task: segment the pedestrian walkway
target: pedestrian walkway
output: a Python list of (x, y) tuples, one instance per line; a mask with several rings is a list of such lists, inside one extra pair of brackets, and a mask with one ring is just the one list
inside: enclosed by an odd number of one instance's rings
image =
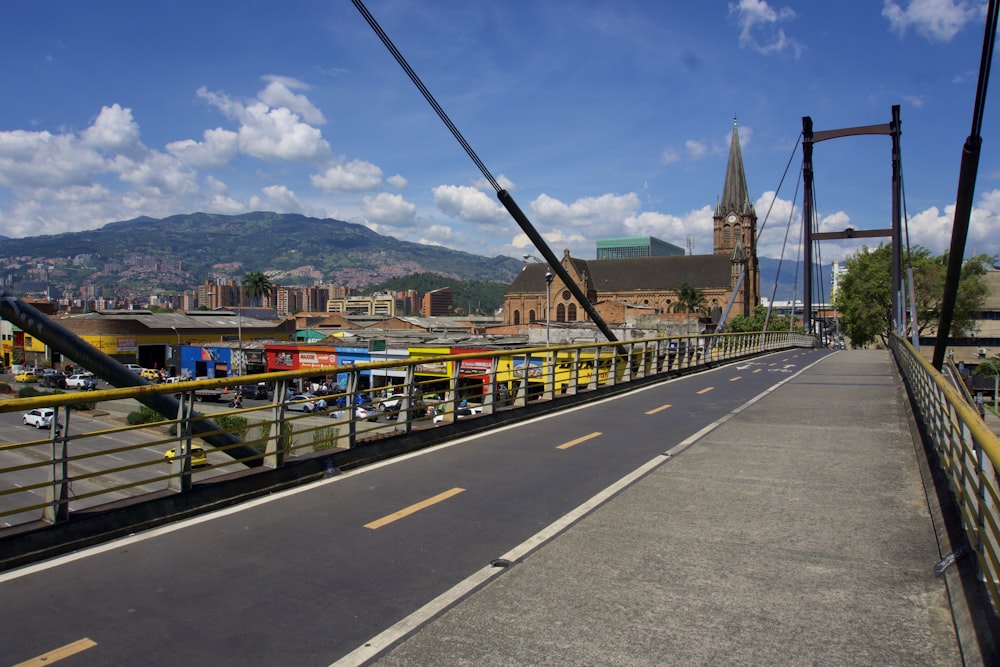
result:
[[(830, 354), (694, 440), (674, 447), (652, 471), (462, 601), (428, 623), (373, 663), (383, 666), (408, 665), (945, 665), (982, 664), (961, 615), (953, 623), (953, 608), (963, 606), (954, 567), (938, 578), (933, 567), (953, 549), (935, 520), (940, 514), (933, 491), (925, 489), (922, 448), (915, 442), (905, 391), (887, 351), (847, 351)], [(368, 658), (393, 639), (391, 632), (372, 641)], [(364, 649), (343, 663), (365, 661)]]

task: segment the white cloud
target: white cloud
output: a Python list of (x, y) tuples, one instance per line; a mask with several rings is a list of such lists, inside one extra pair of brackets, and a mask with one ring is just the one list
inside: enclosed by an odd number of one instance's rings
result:
[(256, 103), (246, 107), (238, 133), (240, 150), (249, 155), (267, 160), (286, 160), (312, 162), (317, 162), (329, 157), (329, 145), (322, 137), (320, 130), (300, 121), (299, 117), (287, 108), (271, 108), (262, 103)]
[(361, 209), (363, 213), (368, 220), (379, 225), (386, 225), (394, 227), (406, 227), (412, 225), (416, 218), (416, 208), (414, 204), (405, 200), (400, 194), (380, 193), (374, 197), (364, 196)]
[(273, 185), (262, 188), (262, 191), (270, 205), (267, 209), (279, 212), (296, 212), (302, 210), (302, 206), (293, 190), (283, 185)]
[(400, 190), (405, 190), (408, 186), (408, 182), (406, 178), (398, 174), (386, 178), (386, 183)]
[(369, 162), (361, 160), (355, 160), (342, 164), (337, 164), (329, 167), (323, 173), (314, 175), (310, 179), (313, 186), (325, 192), (341, 192), (373, 190), (381, 185), (383, 172), (380, 168)]
[[(295, 110), (286, 106), (273, 106), (262, 99), (244, 104), (224, 94), (210, 92), (202, 86), (196, 94), (228, 117), (241, 123), (237, 131), (239, 149), (245, 154), (267, 160), (287, 160), (307, 162), (322, 162), (329, 158), (330, 149), (320, 130), (305, 122)], [(281, 99), (295, 103), (296, 108), (308, 111), (308, 106), (284, 87), (272, 82), (269, 87), (261, 92), (261, 96), (274, 101)], [(279, 94), (282, 89), (289, 95)]]
[(166, 150), (183, 162), (199, 168), (220, 168), (226, 166), (236, 153), (238, 148), (238, 137), (237, 133), (219, 128), (207, 130), (203, 133), (203, 141), (199, 142), (189, 139), (171, 142), (166, 145)]
[(671, 164), (677, 162), (681, 159), (680, 154), (676, 151), (670, 148), (665, 148), (661, 154), (661, 159), (664, 164)]
[(0, 184), (9, 187), (50, 187), (55, 188), (71, 185), (82, 185), (88, 183), (95, 175), (108, 169), (108, 163), (95, 149), (85, 146), (76, 136), (69, 134), (56, 135), (46, 132), (15, 131), (0, 132)]
[(312, 104), (306, 96), (294, 94), (291, 90), (308, 90), (309, 86), (301, 81), (288, 77), (270, 75), (263, 78), (269, 83), (258, 95), (259, 99), (270, 107), (285, 107), (298, 114), (308, 123), (314, 125), (321, 125), (326, 123), (326, 119), (320, 110)]
[(890, 22), (890, 28), (902, 36), (911, 25), (917, 32), (928, 40), (945, 42), (949, 41), (970, 22), (975, 21), (982, 15), (986, 7), (986, 3), (976, 3), (963, 0), (911, 0), (905, 8), (892, 0), (884, 0), (882, 15)]
[(121, 156), (113, 162), (122, 180), (131, 184), (148, 195), (162, 196), (171, 195), (190, 196), (198, 194), (197, 174), (193, 169), (187, 168), (172, 156), (153, 151), (144, 160), (137, 162)]
[(789, 52), (796, 58), (800, 55), (803, 47), (797, 40), (788, 37), (778, 23), (794, 20), (797, 16), (791, 8), (785, 7), (775, 10), (764, 0), (739, 0), (739, 3), (729, 3), (729, 15), (734, 17), (741, 30), (740, 35), (740, 45), (763, 54)]
[(432, 225), (422, 230), (423, 234), (416, 242), (425, 244), (452, 247), (452, 248), (465, 246), (465, 238), (462, 233), (449, 226), (443, 225)]
[(82, 133), (82, 140), (85, 145), (91, 146), (110, 153), (135, 157), (141, 156), (146, 149), (139, 139), (140, 133), (138, 125), (133, 119), (131, 109), (123, 108), (116, 103), (111, 106), (103, 108), (93, 124)]
[(707, 151), (707, 146), (702, 142), (694, 140), (687, 140), (685, 143), (685, 150), (689, 156), (696, 159), (702, 157)]
[(442, 185), (433, 188), (434, 204), (445, 214), (467, 222), (494, 223), (505, 222), (509, 220), (509, 216), (503, 207), (496, 200), (492, 199), (483, 192), (471, 186)]
[[(512, 193), (516, 190), (515, 184), (503, 174), (494, 177), (501, 188)], [(485, 177), (480, 179), (479, 179), (473, 183), (474, 187), (484, 191), (489, 191), (494, 190), (493, 185)]]

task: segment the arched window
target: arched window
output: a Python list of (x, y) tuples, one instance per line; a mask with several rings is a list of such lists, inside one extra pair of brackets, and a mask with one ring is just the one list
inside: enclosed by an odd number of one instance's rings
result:
[(734, 240), (740, 238), (741, 238), (741, 226), (738, 224), (734, 226), (733, 235), (734, 233)]
[(722, 241), (723, 245), (728, 245), (731, 240), (731, 227), (728, 225), (724, 225), (723, 228)]
[(514, 310), (513, 315), (513, 323), (515, 326), (520, 324), (520, 311), (518, 310)]
[(566, 310), (565, 305), (560, 303), (557, 307), (556, 312), (556, 322), (562, 322), (566, 321)]
[(529, 312), (528, 319), (529, 323), (534, 323), (536, 320), (536, 314), (534, 310), (530, 310)]
[(577, 308), (575, 303), (571, 303), (568, 307), (568, 311), (567, 318), (568, 321), (573, 322), (577, 320)]

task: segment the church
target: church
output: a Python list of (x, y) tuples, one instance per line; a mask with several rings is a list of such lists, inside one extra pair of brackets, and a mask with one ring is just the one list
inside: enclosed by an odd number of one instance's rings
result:
[[(681, 287), (686, 284), (700, 290), (707, 312), (697, 314), (711, 319), (712, 325), (717, 325), (727, 304), (734, 299), (729, 316), (740, 314), (750, 315), (760, 302), (760, 283), (756, 241), (757, 217), (748, 193), (737, 127), (734, 120), (723, 190), (714, 213), (713, 253), (705, 255), (675, 255), (586, 260), (573, 257), (565, 250), (561, 264), (608, 325), (625, 323), (629, 316), (677, 313)], [(566, 323), (587, 321), (587, 312), (575, 300), (571, 292), (545, 264), (529, 263), (508, 288), (504, 298), (503, 316), (505, 326), (527, 325), (539, 321)]]

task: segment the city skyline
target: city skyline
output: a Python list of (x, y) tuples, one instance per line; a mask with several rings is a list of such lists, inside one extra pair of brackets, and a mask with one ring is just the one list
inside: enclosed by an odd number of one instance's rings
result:
[[(801, 116), (811, 115), (817, 130), (888, 122), (892, 104), (901, 104), (903, 160), (911, 241), (939, 254), (948, 248), (961, 150), (971, 119), (986, 3), (978, 0), (927, 0), (825, 3), (748, 1), (695, 3), (514, 2), (498, 7), (483, 2), (371, 0), (369, 9), (505, 189), (509, 189), (554, 250), (588, 256), (598, 238), (649, 234), (699, 253), (710, 252), (713, 206), (721, 190), (733, 117), (739, 127), (750, 193), (762, 222), (760, 256), (780, 257), (793, 206), (801, 207), (795, 186)], [(472, 164), (351, 4), (299, 1), (278, 6), (181, 2), (163, 6), (38, 2), (8, 9), (4, 37), (6, 103), (0, 111), (0, 235), (15, 237), (97, 228), (109, 222), (198, 211), (224, 213), (269, 210), (359, 222), (380, 233), (485, 255), (519, 256), (533, 250)], [(823, 231), (888, 227), (889, 139), (865, 137), (819, 145), (815, 155), (818, 214)], [(984, 146), (967, 252), (1000, 255), (1000, 240), (991, 234), (1000, 214), (1000, 154)], [(824, 243), (824, 258), (839, 259), (862, 243)], [(772, 194), (791, 164), (779, 196)], [(797, 223), (786, 234), (797, 239)]]

